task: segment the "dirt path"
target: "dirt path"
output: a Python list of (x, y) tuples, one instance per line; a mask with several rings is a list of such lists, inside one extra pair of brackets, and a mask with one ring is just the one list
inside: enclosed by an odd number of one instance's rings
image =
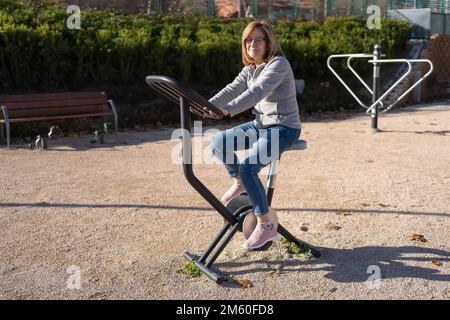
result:
[[(319, 260), (290, 255), (280, 242), (265, 252), (246, 252), (240, 247), (244, 237), (239, 233), (218, 260), (217, 267), (232, 277), (251, 280), (253, 287), (246, 289), (234, 285), (218, 286), (205, 277), (191, 279), (176, 270), (184, 266), (183, 250), (200, 253), (211, 240), (222, 224), (222, 220), (188, 184), (182, 174), (182, 167), (171, 162), (172, 150), (179, 142), (170, 140), (172, 129), (147, 132), (120, 133), (118, 141), (109, 139), (104, 147), (90, 147), (89, 137), (63, 138), (49, 142), (50, 151), (0, 148), (0, 299), (103, 299), (107, 298), (178, 299), (450, 299), (450, 106), (389, 114), (380, 119), (381, 134), (369, 134), (370, 119), (362, 115), (341, 119), (310, 120), (304, 122), (302, 137), (310, 142), (307, 150), (283, 154), (273, 205), (283, 225), (300, 238), (322, 248), (323, 255)], [(199, 178), (219, 197), (231, 184), (220, 164), (201, 164), (194, 167)], [(79, 269), (81, 289), (68, 289), (67, 282), (71, 283)], [(367, 270), (381, 274), (381, 282), (366, 283), (371, 274)], [(409, 240), (412, 234), (422, 234), (427, 242)], [(306, 222), (309, 231), (299, 230)], [(207, 137), (202, 146), (207, 149)]]

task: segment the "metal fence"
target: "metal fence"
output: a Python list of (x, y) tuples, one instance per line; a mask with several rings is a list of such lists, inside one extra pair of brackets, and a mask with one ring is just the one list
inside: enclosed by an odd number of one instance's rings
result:
[(115, 8), (133, 12), (138, 12), (150, 14), (181, 15), (202, 15), (232, 17), (255, 17), (273, 19), (320, 20), (330, 16), (358, 16), (363, 17), (368, 15), (367, 10), (370, 5), (376, 5), (380, 7), (382, 16), (387, 17), (389, 10), (431, 8), (431, 33), (450, 34), (450, 0), (60, 0), (69, 4), (78, 4), (84, 7), (94, 7), (99, 9), (110, 8)]
[(316, 19), (324, 16), (323, 8), (324, 4), (324, 0), (148, 0), (148, 12), (153, 14), (160, 13), (165, 14), (184, 15), (188, 14), (205, 15), (229, 17), (257, 17), (273, 19), (281, 18), (296, 19)]
[(429, 33), (432, 34), (443, 34), (450, 35), (450, 0), (405, 0), (401, 1), (397, 0), (393, 0), (390, 6), (390, 10), (407, 9), (430, 9), (431, 13), (429, 18), (430, 22)]
[(450, 0), (392, 0), (390, 6), (391, 9), (415, 9), (430, 8), (432, 13), (450, 13)]

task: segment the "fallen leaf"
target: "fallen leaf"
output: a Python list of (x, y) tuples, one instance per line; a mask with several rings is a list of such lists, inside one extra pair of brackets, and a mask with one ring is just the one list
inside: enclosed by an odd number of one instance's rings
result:
[(342, 228), (338, 226), (337, 225), (332, 223), (328, 223), (325, 227), (326, 229), (331, 230), (336, 230), (336, 231)]
[(441, 266), (444, 264), (442, 262), (438, 261), (432, 261), (432, 264), (437, 266)]
[(423, 237), (425, 236), (418, 234), (414, 234), (408, 237), (411, 241), (415, 241), (426, 242), (428, 241)]
[(278, 269), (272, 269), (270, 272), (271, 276), (278, 276), (282, 274), (282, 272)]
[(253, 287), (253, 285), (251, 281), (247, 279), (243, 279), (237, 278), (235, 280), (241, 287), (246, 289), (249, 288)]

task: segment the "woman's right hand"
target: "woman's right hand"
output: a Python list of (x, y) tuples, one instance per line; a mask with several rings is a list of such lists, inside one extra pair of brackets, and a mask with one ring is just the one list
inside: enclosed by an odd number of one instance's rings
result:
[[(222, 112), (222, 113), (224, 116), (228, 115), (228, 111), (222, 106), (217, 108)], [(216, 114), (207, 107), (204, 107), (203, 110), (212, 116), (213, 116), (215, 115)]]
[[(217, 119), (219, 115), (218, 115), (210, 109), (207, 107), (203, 107), (203, 111), (208, 114), (210, 118), (212, 118)], [(217, 107), (222, 113), (223, 116), (225, 116), (229, 114), (227, 110), (223, 107)], [(194, 110), (191, 106), (189, 110), (194, 113), (198, 113), (198, 111)]]

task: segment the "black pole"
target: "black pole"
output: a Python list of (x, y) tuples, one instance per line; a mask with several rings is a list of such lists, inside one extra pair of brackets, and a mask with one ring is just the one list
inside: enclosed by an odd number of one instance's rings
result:
[(214, 209), (215, 209), (232, 225), (237, 224), (237, 218), (232, 215), (226, 208), (211, 192), (204, 184), (200, 182), (193, 172), (192, 163), (192, 150), (191, 127), (191, 117), (188, 105), (183, 97), (179, 98), (182, 135), (183, 172), (187, 180), (194, 188), (198, 192), (202, 195), (204, 199), (208, 201)]
[(269, 187), (268, 189), (267, 187), (267, 199), (268, 205), (270, 208), (272, 201), (274, 192), (274, 188), (273, 187)]
[[(374, 62), (373, 65), (373, 89), (372, 104), (379, 98), (380, 94), (380, 63)], [(378, 125), (378, 113), (379, 109), (378, 104), (371, 109), (371, 126), (372, 132), (379, 132)], [(374, 56), (373, 60), (379, 60), (381, 57), (381, 46), (377, 44), (374, 48), (373, 54)]]

